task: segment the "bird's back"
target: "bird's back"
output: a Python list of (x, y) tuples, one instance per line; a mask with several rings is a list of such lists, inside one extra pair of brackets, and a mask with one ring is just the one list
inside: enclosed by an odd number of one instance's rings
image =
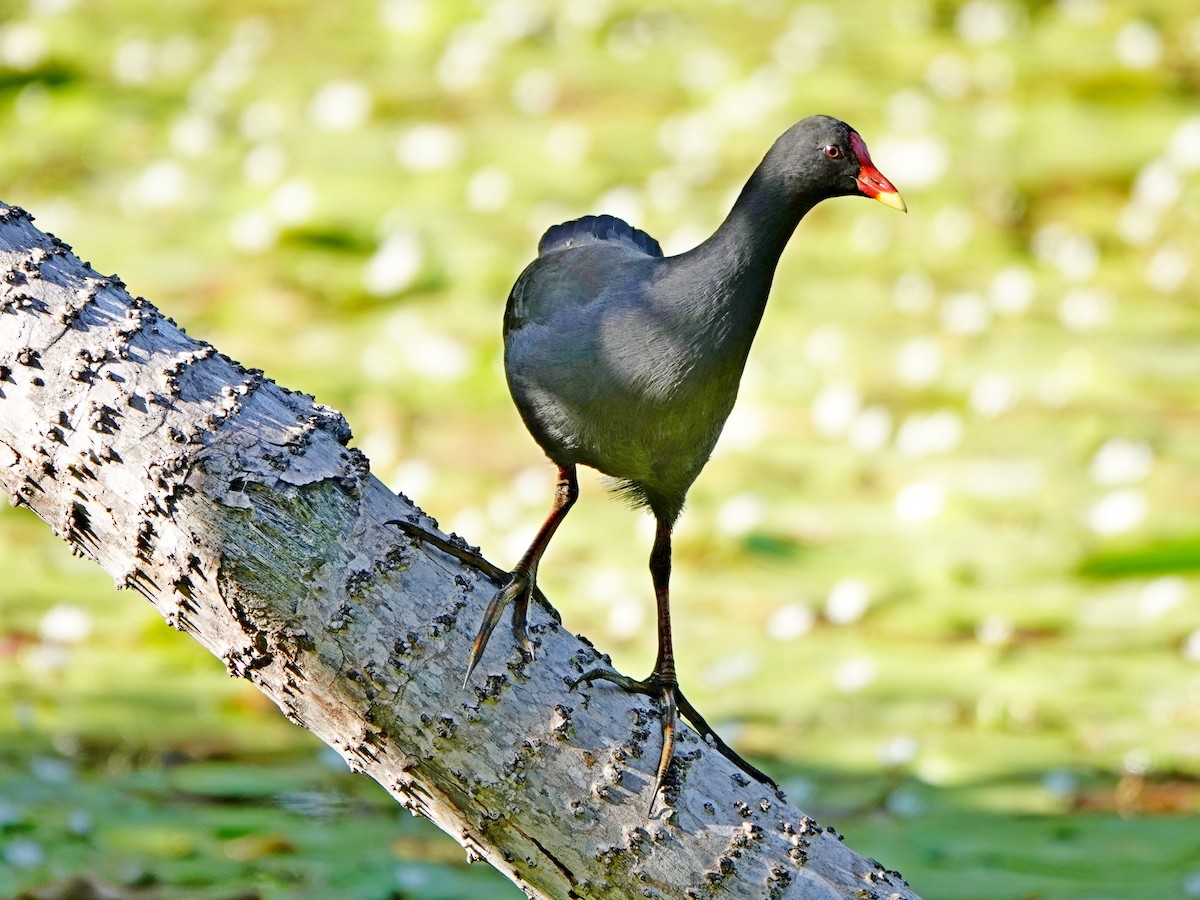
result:
[(736, 379), (724, 390), (710, 390), (694, 373), (700, 358), (694, 343), (681, 334), (679, 311), (664, 297), (662, 279), (666, 260), (656, 239), (613, 216), (589, 216), (549, 228), (539, 244), (539, 256), (522, 272), (509, 297), (505, 318), (505, 368), (512, 396), (531, 434), (555, 462), (585, 464), (620, 479), (632, 500), (647, 503), (672, 519), (682, 505), (684, 494), (707, 458), (733, 401)]

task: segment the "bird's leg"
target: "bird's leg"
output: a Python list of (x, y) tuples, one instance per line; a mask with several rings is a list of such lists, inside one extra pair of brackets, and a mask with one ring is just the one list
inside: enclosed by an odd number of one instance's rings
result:
[(657, 698), (661, 702), (662, 736), (662, 747), (651, 798), (651, 811), (657, 798), (673, 755), (676, 728), (678, 684), (675, 670), (669, 604), (669, 580), (671, 565), (671, 525), (660, 517), (657, 522), (656, 535), (650, 558), (650, 569), (656, 595), (657, 613), (658, 653), (653, 671), (646, 679), (636, 680), (607, 669), (593, 669), (576, 679), (573, 686), (598, 680), (609, 681), (630, 692), (643, 694)]
[(470, 653), (464, 686), (469, 680), (506, 606), (513, 602), (512, 627), (514, 637), (524, 653), (533, 658), (534, 647), (527, 631), (527, 615), (530, 600), (536, 585), (537, 566), (550, 540), (579, 494), (575, 465), (559, 465), (554, 505), (529, 547), (512, 572), (506, 584), (494, 595), (485, 612)]
[(673, 754), (675, 742), (677, 711), (709, 742), (721, 753), (754, 778), (775, 787), (775, 781), (747, 762), (721, 739), (686, 698), (679, 688), (675, 669), (669, 603), (669, 582), (671, 567), (671, 524), (660, 517), (657, 523), (655, 542), (650, 557), (650, 567), (657, 603), (658, 653), (654, 669), (646, 679), (636, 680), (607, 669), (595, 668), (576, 679), (573, 686), (598, 680), (609, 681), (630, 692), (656, 697), (662, 703), (662, 745), (651, 801), (651, 810), (660, 791)]

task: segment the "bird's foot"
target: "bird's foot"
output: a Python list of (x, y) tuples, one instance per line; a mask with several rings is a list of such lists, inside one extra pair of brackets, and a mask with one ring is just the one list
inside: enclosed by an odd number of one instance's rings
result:
[[(499, 617), (500, 611), (514, 599), (518, 600), (513, 612), (513, 634), (522, 650), (531, 660), (535, 655), (535, 642), (528, 636), (527, 621), (529, 601), (535, 597), (557, 622), (562, 619), (537, 587), (535, 578), (520, 572), (506, 572), (473, 550), (455, 543), (412, 523), (402, 520), (389, 520), (385, 524), (396, 526), (408, 536), (426, 543), (482, 572), (501, 589), (490, 603), (471, 654), (467, 676), (468, 680)], [(489, 622), (489, 617), (494, 614), (496, 620)]]
[(571, 683), (572, 690), (580, 684), (587, 684), (598, 680), (611, 682), (626, 691), (653, 697), (661, 703), (662, 734), (662, 748), (654, 782), (648, 814), (653, 815), (655, 803), (661, 791), (666, 773), (673, 755), (676, 729), (678, 686), (675, 682), (664, 679), (656, 672), (640, 681), (604, 668), (595, 668), (585, 673)]
[(527, 631), (527, 613), (535, 582), (529, 573), (517, 569), (511, 574), (506, 584), (493, 596), (486, 609), (470, 653), (464, 686), (468, 683), (499, 620), (505, 607), (515, 602), (512, 615), (512, 633), (523, 654), (530, 660), (535, 659), (535, 646)]
[(598, 680), (611, 682), (626, 691), (656, 698), (661, 704), (662, 730), (662, 748), (654, 782), (650, 810), (652, 814), (674, 752), (677, 715), (681, 714), (695, 729), (705, 742), (715, 747), (719, 752), (749, 775), (773, 788), (778, 788), (773, 780), (744, 759), (721, 739), (683, 694), (675, 680), (665, 678), (656, 672), (644, 679), (634, 679), (607, 669), (597, 668), (587, 672), (572, 682), (571, 688)]
[(535, 645), (527, 630), (528, 603), (537, 591), (534, 579), (526, 572), (518, 570), (508, 574), (474, 551), (454, 543), (415, 524), (402, 520), (390, 520), (384, 524), (396, 526), (409, 536), (426, 543), (485, 573), (494, 582), (503, 585), (489, 603), (471, 650), (463, 686), (467, 684), (506, 606), (515, 600), (512, 621), (512, 630), (519, 647), (528, 659), (535, 658)]

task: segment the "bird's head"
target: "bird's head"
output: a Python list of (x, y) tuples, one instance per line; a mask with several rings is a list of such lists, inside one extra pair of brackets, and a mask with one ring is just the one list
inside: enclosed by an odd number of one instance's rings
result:
[(828, 116), (812, 116), (799, 122), (781, 136), (767, 156), (782, 170), (791, 190), (796, 194), (821, 199), (840, 196), (863, 195), (901, 211), (907, 212), (905, 202), (895, 187), (876, 168), (860, 135), (844, 122)]

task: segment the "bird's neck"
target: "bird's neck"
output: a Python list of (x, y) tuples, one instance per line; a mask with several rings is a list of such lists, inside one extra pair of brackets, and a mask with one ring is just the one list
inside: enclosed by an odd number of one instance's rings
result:
[(687, 300), (694, 312), (714, 330), (713, 337), (731, 353), (745, 354), (759, 325), (769, 294), (776, 266), (787, 243), (801, 219), (821, 199), (787, 194), (779, 176), (773, 176), (764, 163), (752, 174), (725, 220), (709, 239), (691, 251), (676, 258), (687, 272), (692, 287)]

